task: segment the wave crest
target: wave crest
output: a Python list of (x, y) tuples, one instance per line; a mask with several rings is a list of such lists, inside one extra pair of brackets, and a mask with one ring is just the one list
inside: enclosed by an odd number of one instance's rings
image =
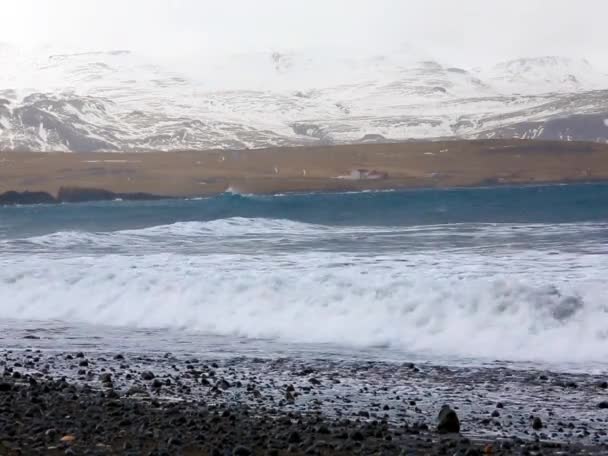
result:
[(127, 327), (180, 328), (209, 334), (255, 338), (271, 338), (283, 341), (320, 344), (331, 343), (355, 347), (387, 346), (408, 351), (450, 356), (529, 360), (562, 361), (602, 360), (608, 356), (608, 315), (601, 283), (569, 284), (561, 288), (508, 277), (487, 279), (433, 276), (432, 269), (401, 270), (355, 264), (333, 264), (316, 256), (303, 256), (294, 268), (294, 258), (258, 263), (241, 256), (208, 257), (160, 255), (134, 257), (110, 256), (73, 259), (25, 261), (0, 270), (0, 318), (12, 319), (58, 320)]

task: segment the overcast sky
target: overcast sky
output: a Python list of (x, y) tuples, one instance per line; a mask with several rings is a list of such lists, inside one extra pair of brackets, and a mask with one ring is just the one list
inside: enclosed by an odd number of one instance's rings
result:
[(76, 49), (96, 49), (121, 48), (153, 55), (204, 53), (225, 53), (328, 47), (347, 47), (381, 52), (407, 44), (424, 54), (454, 65), (473, 66), (521, 56), (558, 55), (587, 58), (598, 67), (608, 69), (608, 35), (605, 30), (608, 16), (608, 0), (276, 0), (2, 0), (0, 41), (29, 46), (44, 44)]

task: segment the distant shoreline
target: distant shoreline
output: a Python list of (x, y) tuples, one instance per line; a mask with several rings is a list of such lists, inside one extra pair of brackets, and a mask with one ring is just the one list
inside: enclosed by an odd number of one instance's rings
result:
[(455, 141), (264, 149), (237, 151), (203, 151), (132, 153), (60, 153), (0, 152), (0, 204), (26, 204), (30, 201), (59, 202), (99, 201), (116, 199), (145, 200), (214, 196), (232, 190), (237, 193), (260, 194), (419, 189), (426, 188), (461, 188), (608, 182), (608, 145), (593, 143), (531, 141), (517, 140), (483, 140), (479, 141)]
[[(200, 198), (207, 198), (230, 194), (229, 192), (225, 192), (195, 196), (167, 196), (142, 193), (126, 194), (117, 194), (104, 189), (75, 188), (71, 190), (72, 196), (68, 198), (56, 197), (46, 192), (34, 192), (28, 191), (20, 192), (10, 191), (0, 194), (0, 207), (48, 204), (67, 204), (112, 201), (147, 201), (190, 200)], [(383, 192), (427, 191), (438, 190), (453, 191), (458, 190), (485, 189), (489, 190), (503, 188), (522, 188), (604, 184), (608, 185), (608, 179), (591, 181), (546, 182), (540, 183), (519, 183), (515, 184), (507, 183), (492, 185), (482, 185), (439, 187), (412, 187), (347, 190), (300, 191), (275, 193), (234, 193), (234, 195), (255, 195), (266, 196), (289, 195), (354, 193)]]

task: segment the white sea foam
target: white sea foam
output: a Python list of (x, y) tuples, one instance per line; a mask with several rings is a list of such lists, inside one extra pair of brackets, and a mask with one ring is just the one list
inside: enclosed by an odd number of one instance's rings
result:
[[(137, 229), (99, 232), (75, 231), (61, 231), (43, 235), (23, 238), (6, 238), (0, 241), (0, 253), (13, 253), (22, 254), (28, 251), (43, 251), (72, 256), (92, 251), (96, 252), (142, 254), (168, 251), (186, 253), (196, 250), (216, 251), (219, 247), (230, 245), (251, 246), (254, 240), (264, 242), (266, 248), (279, 246), (288, 241), (292, 243), (329, 240), (334, 241), (349, 241), (350, 249), (365, 245), (373, 249), (388, 251), (397, 248), (421, 248), (425, 246), (434, 251), (438, 249), (495, 249), (499, 248), (514, 249), (520, 243), (526, 247), (533, 243), (535, 248), (560, 248), (565, 236), (577, 240), (577, 248), (584, 249), (583, 235), (587, 240), (604, 234), (608, 225), (604, 223), (589, 223), (546, 225), (528, 224), (521, 225), (485, 223), (412, 226), (329, 226), (277, 219), (235, 217), (204, 222), (200, 221), (181, 222)], [(590, 241), (592, 251), (596, 245)]]
[(181, 328), (209, 334), (255, 338), (271, 338), (281, 341), (318, 344), (331, 343), (354, 347), (384, 346), (432, 355), (517, 360), (539, 360), (552, 362), (603, 361), (608, 355), (608, 310), (604, 282), (607, 267), (602, 256), (561, 253), (557, 255), (528, 251), (503, 256), (468, 253), (428, 252), (362, 256), (317, 252), (279, 255), (267, 251), (259, 255), (216, 254), (212, 255), (162, 254), (69, 256), (62, 258), (45, 255), (0, 255), (0, 318), (28, 320), (58, 320), (127, 327)]

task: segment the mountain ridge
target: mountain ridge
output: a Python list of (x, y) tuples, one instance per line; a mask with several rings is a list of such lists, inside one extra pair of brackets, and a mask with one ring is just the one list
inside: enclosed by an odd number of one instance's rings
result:
[(130, 152), (217, 149), (246, 149), (385, 141), (490, 138), (568, 140), (608, 142), (608, 76), (594, 69), (587, 60), (558, 57), (521, 58), (483, 68), (469, 69), (445, 65), (404, 51), (390, 55), (341, 55), (274, 52), (206, 59), (186, 67), (164, 66), (126, 50), (96, 52), (27, 54), (5, 46), (0, 49), (0, 61), (8, 70), (0, 76), (0, 151)]

